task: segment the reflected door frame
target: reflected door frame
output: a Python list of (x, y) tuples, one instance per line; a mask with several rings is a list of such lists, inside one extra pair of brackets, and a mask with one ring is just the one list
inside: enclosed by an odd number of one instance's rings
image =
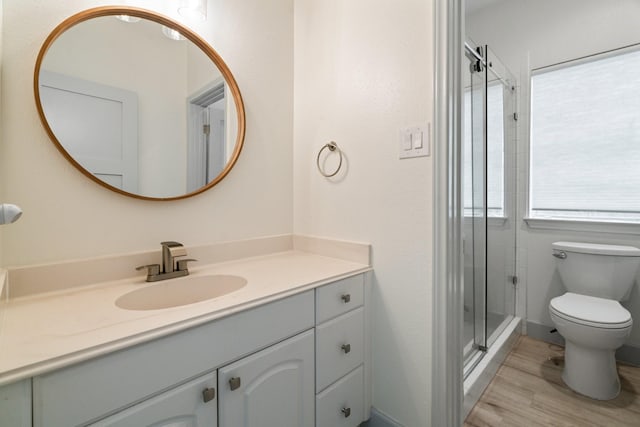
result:
[[(226, 107), (226, 85), (224, 80), (220, 79), (200, 90), (187, 99), (188, 129), (187, 136), (188, 140), (187, 149), (187, 192), (193, 191), (204, 186), (217, 177), (224, 168), (227, 157)], [(225, 104), (225, 110), (211, 107), (216, 103), (222, 100)]]

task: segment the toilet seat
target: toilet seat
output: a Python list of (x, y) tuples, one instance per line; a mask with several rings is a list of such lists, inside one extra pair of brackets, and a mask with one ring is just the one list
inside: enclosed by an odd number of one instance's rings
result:
[(618, 301), (567, 292), (563, 295), (552, 299), (549, 305), (550, 311), (557, 316), (562, 318), (570, 322), (582, 325), (606, 329), (622, 329), (630, 327), (632, 323), (631, 315), (628, 310), (621, 306)]

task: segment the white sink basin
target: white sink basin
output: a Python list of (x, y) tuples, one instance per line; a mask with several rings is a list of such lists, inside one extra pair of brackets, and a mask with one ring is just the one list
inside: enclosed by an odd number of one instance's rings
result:
[(219, 297), (241, 289), (247, 284), (247, 280), (239, 276), (227, 275), (207, 275), (205, 276), (188, 276), (183, 278), (171, 279), (153, 284), (144, 288), (132, 291), (118, 298), (115, 303), (118, 307), (129, 310), (155, 310), (191, 304)]

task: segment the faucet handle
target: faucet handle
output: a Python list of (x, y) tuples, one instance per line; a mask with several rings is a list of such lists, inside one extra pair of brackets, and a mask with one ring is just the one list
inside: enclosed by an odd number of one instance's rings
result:
[(158, 264), (152, 264), (148, 265), (144, 265), (136, 267), (137, 271), (145, 269), (147, 269), (147, 281), (151, 281), (149, 279), (160, 274), (160, 265)]
[(177, 270), (180, 271), (188, 271), (187, 265), (189, 263), (187, 262), (198, 261), (197, 259), (193, 259), (189, 258), (190, 259), (181, 259), (177, 261)]

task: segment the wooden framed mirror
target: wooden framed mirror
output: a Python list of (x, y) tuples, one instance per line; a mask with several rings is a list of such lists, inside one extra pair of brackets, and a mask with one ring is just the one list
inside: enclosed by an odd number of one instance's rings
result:
[(198, 194), (214, 186), (228, 174), (236, 162), (243, 147), (245, 131), (245, 111), (239, 88), (229, 68), (215, 50), (196, 33), (167, 17), (140, 8), (107, 6), (85, 10), (68, 18), (57, 26), (46, 39), (37, 58), (34, 75), (34, 94), (41, 121), (52, 141), (65, 158), (86, 176), (102, 186), (118, 193), (139, 199), (164, 201), (181, 199)]

